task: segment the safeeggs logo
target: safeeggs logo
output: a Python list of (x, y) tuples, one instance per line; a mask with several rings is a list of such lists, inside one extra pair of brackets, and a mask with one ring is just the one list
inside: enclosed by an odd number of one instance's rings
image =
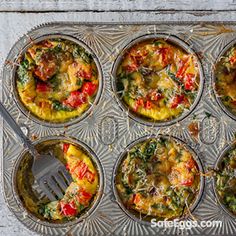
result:
[(157, 221), (157, 219), (152, 219), (151, 222), (151, 227), (157, 227), (161, 228), (166, 227), (170, 228), (171, 227), (175, 227), (181, 229), (188, 229), (200, 227), (201, 228), (221, 227), (222, 227), (222, 221), (212, 221), (208, 220), (208, 221), (184, 220), (174, 219), (173, 221), (166, 221), (168, 220), (161, 221)]

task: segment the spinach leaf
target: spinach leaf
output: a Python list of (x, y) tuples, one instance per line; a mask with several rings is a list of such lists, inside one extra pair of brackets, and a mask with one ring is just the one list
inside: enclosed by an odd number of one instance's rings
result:
[(38, 213), (39, 211), (39, 214), (44, 216), (45, 217), (49, 219), (52, 219), (52, 215), (51, 210), (47, 205), (42, 206), (40, 207)]
[(53, 105), (53, 109), (57, 111), (70, 111), (73, 109), (66, 106), (63, 105), (63, 104), (56, 100), (54, 100), (52, 104)]
[(27, 71), (28, 65), (29, 65), (27, 60), (24, 60), (20, 65), (17, 71), (18, 77), (18, 81), (23, 85), (25, 85), (30, 79), (29, 72)]
[(73, 51), (73, 56), (76, 57), (80, 57), (82, 58), (84, 62), (89, 63), (87, 64), (91, 63), (93, 58), (92, 59), (92, 55), (86, 52), (85, 49), (79, 46), (76, 46)]
[(61, 80), (60, 82), (60, 78), (58, 78), (57, 74), (55, 75), (50, 79), (48, 81), (53, 89), (53, 90), (57, 90), (59, 87)]
[(157, 209), (163, 210), (167, 210), (170, 209), (166, 206), (160, 203), (155, 203), (151, 205), (152, 208)]
[(158, 46), (165, 43), (162, 42), (160, 41), (155, 41), (152, 43), (156, 46)]
[(145, 154), (144, 152), (145, 156), (145, 160), (147, 161), (150, 157), (154, 155), (157, 145), (157, 142), (156, 141), (152, 141), (146, 145), (145, 150)]
[(183, 85), (180, 80), (176, 77), (174, 73), (170, 72), (169, 67), (167, 67), (167, 73), (170, 78), (180, 86), (183, 87)]

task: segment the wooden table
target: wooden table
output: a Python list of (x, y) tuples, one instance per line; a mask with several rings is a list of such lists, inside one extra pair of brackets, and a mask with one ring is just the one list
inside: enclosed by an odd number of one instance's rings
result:
[[(39, 0), (37, 4), (36, 1), (18, 0), (1, 0), (0, 5), (0, 62), (1, 66), (10, 48), (19, 37), (35, 26), (44, 22), (61, 21), (92, 22), (138, 22), (147, 21), (151, 22), (162, 21), (193, 21), (197, 22), (208, 21), (218, 22), (223, 21), (236, 21), (236, 0), (211, 0), (207, 2), (204, 0), (171, 0), (155, 1), (145, 0), (141, 1), (127, 0), (98, 0), (100, 1), (86, 0), (79, 1), (73, 0)], [(13, 215), (8, 209), (1, 192), (0, 197), (0, 236), (21, 236), (36, 235), (25, 228)]]

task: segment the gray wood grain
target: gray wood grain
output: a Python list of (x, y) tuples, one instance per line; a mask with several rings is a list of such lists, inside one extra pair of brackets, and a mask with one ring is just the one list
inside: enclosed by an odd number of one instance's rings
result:
[[(79, 12), (57, 13), (53, 12), (45, 13), (0, 13), (0, 65), (2, 66), (4, 59), (11, 47), (19, 37), (35, 26), (42, 23), (54, 21), (64, 21), (87, 22), (143, 22), (147, 21), (151, 22), (164, 21), (192, 21), (196, 22), (209, 21), (236, 21), (236, 11), (204, 12), (180, 12), (166, 11), (165, 13), (157, 12), (147, 12), (143, 11), (138, 13), (136, 12), (116, 12), (112, 13), (96, 12), (83, 12)], [(0, 236), (31, 236), (36, 234), (26, 229), (13, 215), (6, 206), (2, 193), (0, 193)], [(22, 4), (12, 5), (12, 1), (4, 1), (1, 2), (1, 8), (6, 10), (7, 4), (11, 10), (16, 9), (16, 5), (20, 7), (18, 10), (26, 7), (26, 5), (21, 0)], [(54, 7), (58, 4), (58, 9), (62, 9), (64, 4), (60, 1), (60, 3), (56, 3), (53, 1), (51, 5), (50, 4), (46, 7)], [(35, 10), (37, 9), (33, 2), (27, 6), (27, 7)], [(150, 5), (147, 4), (142, 7), (151, 9)], [(120, 3), (119, 7), (124, 9), (124, 5)], [(100, 2), (97, 7), (101, 9), (102, 7)], [(95, 8), (95, 5), (90, 5), (90, 9)], [(109, 5), (104, 5), (105, 9), (107, 9)], [(225, 1), (229, 4), (234, 1)], [(219, 7), (220, 1), (216, 1)], [(67, 8), (73, 7), (68, 4)], [(87, 1), (91, 4), (91, 0)], [(235, 7), (234, 3), (231, 7)], [(114, 10), (116, 6), (112, 6)], [(100, 1), (104, 3), (106, 1)], [(175, 1), (169, 1), (173, 3)], [(134, 3), (130, 3), (130, 6)], [(41, 1), (42, 3), (46, 1)], [(84, 5), (85, 1), (83, 1)]]
[(96, 1), (92, 0), (52, 0), (41, 0), (37, 1), (23, 0), (1, 0), (0, 5), (0, 11), (132, 11), (136, 10), (143, 11), (170, 10), (231, 10), (236, 10), (236, 0), (194, 0), (196, 1), (188, 0), (127, 0), (100, 0)]

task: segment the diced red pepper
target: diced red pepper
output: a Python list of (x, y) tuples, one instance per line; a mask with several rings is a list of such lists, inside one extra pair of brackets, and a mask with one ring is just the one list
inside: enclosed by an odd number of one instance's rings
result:
[(77, 175), (79, 179), (82, 179), (85, 175), (88, 169), (88, 167), (82, 160), (76, 168), (75, 168), (74, 172), (76, 172), (75, 174)]
[(168, 63), (168, 56), (167, 56), (169, 49), (167, 48), (161, 48), (157, 51), (161, 54), (162, 58), (162, 61), (164, 65), (167, 65)]
[(145, 106), (146, 109), (151, 109), (152, 105), (153, 104), (149, 101), (146, 101)]
[(190, 171), (195, 167), (196, 167), (196, 164), (193, 158), (189, 159), (185, 165), (189, 172)]
[(144, 49), (140, 50), (139, 48), (139, 50), (133, 49), (132, 51), (131, 49), (130, 56), (130, 57), (133, 62), (132, 64), (136, 67), (135, 70), (137, 70), (139, 65), (141, 65), (143, 62), (145, 58), (148, 54), (149, 53), (148, 50)]
[(134, 110), (137, 111), (140, 106), (143, 107), (144, 107), (144, 102), (143, 98), (138, 98), (140, 99), (136, 100)]
[(51, 90), (50, 86), (47, 84), (42, 82), (38, 82), (36, 86), (36, 91), (41, 93), (48, 92)]
[(91, 79), (92, 77), (92, 73), (90, 69), (90, 71), (86, 71), (82, 69), (81, 69), (76, 73), (77, 77), (81, 77), (85, 79)]
[(188, 186), (192, 186), (192, 185), (194, 181), (194, 177), (192, 177), (188, 179), (183, 181), (181, 184), (181, 185)]
[(171, 105), (171, 108), (175, 108), (184, 101), (185, 97), (184, 95), (176, 95)]
[(63, 143), (63, 152), (66, 153), (67, 153), (68, 150), (70, 145), (69, 143)]
[(48, 47), (49, 48), (53, 47), (53, 45), (50, 41), (46, 40), (45, 40), (41, 42), (41, 45), (44, 47)]
[(92, 195), (92, 194), (83, 190), (80, 191), (80, 196), (84, 199), (89, 200), (87, 199), (91, 199)]
[(36, 53), (36, 50), (33, 48), (29, 48), (28, 51), (32, 58), (34, 58)]
[(234, 64), (236, 61), (236, 56), (235, 58), (234, 56), (229, 59), (229, 60), (231, 64)]
[(194, 89), (194, 79), (195, 75), (191, 73), (187, 73), (185, 78), (184, 81), (184, 85), (186, 90), (190, 90), (190, 91)]
[(138, 69), (138, 65), (135, 63), (125, 66), (125, 68), (124, 68), (127, 72), (131, 73), (137, 71)]
[(64, 102), (63, 100), (63, 105), (68, 106), (72, 106), (70, 107), (76, 108), (83, 104), (87, 102), (87, 98), (85, 94), (79, 91), (73, 91), (73, 93), (72, 91), (70, 95)]
[(134, 197), (133, 203), (136, 204), (138, 204), (140, 202), (141, 198), (140, 199), (140, 194), (135, 194)]
[(96, 93), (97, 88), (97, 84), (95, 84), (91, 82), (85, 82), (82, 87), (82, 93), (88, 94), (90, 96), (94, 95), (95, 91)]
[(66, 216), (75, 216), (77, 214), (77, 210), (74, 202), (73, 201), (69, 203), (65, 203), (61, 202), (61, 204), (60, 202), (61, 208), (62, 213)]
[(87, 205), (89, 202), (93, 195), (91, 193), (87, 192), (84, 190), (80, 190), (77, 196), (76, 197), (78, 202), (84, 205)]
[(187, 59), (183, 61), (181, 61), (180, 66), (176, 74), (176, 77), (182, 79), (184, 78), (184, 75), (189, 65), (188, 59)]
[(85, 175), (85, 176), (90, 183), (93, 183), (95, 179), (95, 174), (88, 170)]
[(153, 91), (150, 95), (150, 99), (153, 101), (157, 101), (163, 98), (163, 95), (160, 93), (154, 91), (154, 93)]
[(68, 163), (67, 162), (65, 166), (68, 171), (70, 171), (70, 167)]

